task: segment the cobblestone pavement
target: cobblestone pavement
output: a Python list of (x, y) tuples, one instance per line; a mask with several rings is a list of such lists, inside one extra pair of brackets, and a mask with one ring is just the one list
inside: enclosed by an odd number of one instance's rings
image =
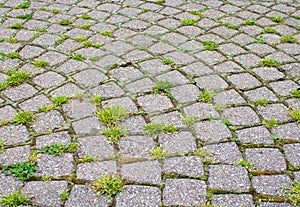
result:
[[(71, 206), (77, 207), (108, 206), (200, 206), (211, 203), (217, 206), (234, 207), (254, 206), (267, 207), (284, 207), (297, 206), (288, 200), (287, 189), (300, 180), (300, 86), (300, 1), (286, 0), (273, 1), (207, 0), (199, 1), (185, 0), (126, 0), (122, 1), (76, 0), (0, 0), (0, 189), (0, 199), (16, 191), (31, 197), (31, 205), (44, 207)], [(97, 195), (94, 183), (99, 177), (108, 175), (121, 176), (124, 182), (123, 190), (110, 198), (107, 194)], [(123, 106), (127, 113), (117, 121), (107, 122), (100, 116), (109, 110), (122, 112)]]

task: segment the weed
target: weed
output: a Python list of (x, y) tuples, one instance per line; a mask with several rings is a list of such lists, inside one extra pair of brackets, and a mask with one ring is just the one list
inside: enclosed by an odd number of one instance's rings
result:
[(161, 147), (157, 147), (154, 149), (150, 149), (149, 151), (152, 158), (153, 159), (163, 160), (167, 155), (168, 154), (166, 149), (165, 149)]
[(109, 70), (120, 67), (121, 66), (117, 63), (113, 63), (115, 64), (112, 64), (108, 66), (107, 65), (107, 70)]
[(239, 161), (238, 165), (246, 168), (249, 170), (253, 168), (253, 164), (249, 161), (247, 161), (243, 159)]
[(56, 97), (55, 97), (51, 99), (52, 103), (53, 106), (58, 107), (56, 106), (61, 106), (69, 101), (69, 98), (65, 96), (58, 96)]
[(270, 138), (274, 141), (279, 141), (283, 139), (277, 135), (273, 134), (270, 134)]
[(3, 198), (0, 198), (0, 202), (3, 206), (4, 207), (10, 207), (25, 206), (31, 205), (30, 199), (31, 197), (24, 195), (21, 193), (17, 191), (16, 192), (12, 192), (8, 194), (4, 195), (3, 194)]
[(95, 95), (91, 97), (91, 102), (97, 105), (98, 106), (100, 106), (102, 100), (101, 96)]
[(31, 112), (19, 112), (21, 113), (17, 113), (13, 118), (13, 122), (16, 124), (23, 125), (30, 123), (35, 119), (35, 115)]
[(0, 60), (5, 60), (5, 54), (4, 53), (0, 53)]
[(21, 57), (19, 53), (17, 52), (10, 52), (6, 54), (7, 57), (13, 59), (19, 59)]
[(8, 86), (6, 83), (0, 82), (0, 91), (5, 90)]
[(35, 33), (32, 37), (32, 38), (36, 38), (40, 36), (41, 34), (37, 32), (38, 33)]
[(0, 8), (2, 8), (3, 4), (3, 2), (0, 2)]
[(87, 59), (81, 54), (75, 53), (74, 53), (68, 56), (70, 59), (74, 59), (79, 61), (83, 61)]
[(181, 24), (184, 26), (196, 25), (198, 22), (196, 19), (190, 18), (186, 18), (181, 20)]
[(35, 68), (44, 68), (48, 66), (49, 64), (47, 61), (39, 59), (36, 59), (33, 63)]
[(23, 15), (18, 15), (17, 18), (22, 19), (32, 19), (33, 14), (32, 13), (28, 13)]
[(96, 48), (100, 48), (102, 45), (99, 43), (93, 43), (92, 47)]
[(203, 17), (205, 15), (199, 11), (195, 9), (191, 9), (193, 10), (188, 10), (189, 13), (196, 15), (200, 17)]
[(254, 101), (254, 104), (257, 106), (263, 106), (263, 107), (267, 106), (270, 102), (269, 100), (265, 99), (261, 99)]
[(5, 175), (11, 175), (15, 177), (19, 180), (25, 181), (29, 180), (33, 177), (35, 176), (35, 171), (37, 171), (37, 163), (35, 162), (17, 162), (17, 163), (4, 166), (3, 169)]
[(300, 30), (300, 25), (295, 27), (297, 28), (296, 29)]
[(59, 196), (59, 199), (63, 201), (67, 200), (69, 196), (69, 194), (70, 194), (68, 190), (61, 192)]
[(300, 89), (295, 89), (291, 91), (291, 96), (296, 98), (300, 98)]
[(203, 44), (206, 50), (208, 50), (213, 51), (218, 50), (219, 45), (213, 41), (207, 40), (208, 41), (204, 41)]
[(274, 22), (278, 23), (282, 23), (283, 22), (283, 18), (279, 16), (271, 16), (270, 19)]
[(300, 183), (296, 182), (294, 182), (291, 187), (288, 187), (284, 189), (284, 193), (286, 198), (294, 204), (294, 206), (300, 206)]
[(286, 43), (294, 43), (298, 40), (296, 38), (291, 35), (286, 35), (281, 37), (281, 42)]
[(69, 38), (69, 36), (65, 34), (61, 35), (61, 38), (60, 39), (55, 41), (55, 45), (56, 43), (58, 45), (62, 43)]
[(201, 207), (220, 207), (222, 206), (215, 205), (213, 204), (207, 203), (200, 206)]
[(18, 39), (13, 37), (10, 37), (6, 39), (7, 42), (12, 43), (17, 43), (18, 41)]
[(81, 25), (82, 30), (83, 29), (87, 29), (86, 30), (90, 28), (92, 25), (93, 24), (85, 24)]
[(99, 56), (93, 56), (88, 59), (91, 61), (98, 61), (102, 58)]
[(52, 180), (52, 176), (47, 175), (42, 178), (42, 179), (44, 182), (48, 182)]
[(215, 106), (214, 104), (214, 109), (220, 112), (223, 112), (225, 107), (223, 105), (217, 104)]
[(223, 25), (227, 27), (227, 28), (234, 29), (238, 29), (238, 26), (231, 24), (227, 23)]
[(172, 125), (166, 125), (162, 123), (156, 122), (152, 122), (147, 124), (144, 129), (146, 135), (151, 136), (156, 136), (161, 133), (163, 132), (166, 133), (173, 133), (178, 131), (178, 128), (177, 128)]
[(164, 129), (163, 127), (163, 132), (166, 133), (174, 133), (180, 130), (178, 128), (173, 126), (174, 125), (165, 125)]
[(92, 183), (92, 186), (97, 190), (99, 195), (106, 194), (108, 198), (108, 199), (112, 199), (112, 195), (113, 196), (120, 192), (123, 192), (124, 180), (122, 177), (118, 176), (106, 175), (102, 175), (104, 176), (100, 176), (97, 180)]
[(274, 28), (268, 27), (266, 27), (263, 29), (263, 33), (266, 34), (270, 33), (271, 34), (276, 34), (277, 32)]
[(26, 1), (22, 3), (16, 6), (15, 5), (15, 9), (25, 9), (29, 7), (30, 3), (29, 1)]
[(41, 7), (37, 9), (40, 11), (46, 11), (46, 8), (45, 7)]
[(232, 122), (230, 120), (223, 118), (222, 121), (226, 126), (231, 126), (232, 124)]
[(40, 106), (38, 109), (39, 112), (48, 112), (53, 109), (55, 108), (51, 105), (49, 106), (43, 105), (45, 106)]
[(149, 9), (145, 8), (143, 8), (142, 11), (144, 13), (149, 12), (147, 11), (151, 11)]
[(50, 11), (54, 14), (56, 14), (60, 13), (60, 10), (59, 9), (53, 9)]
[(37, 152), (41, 153), (45, 153), (56, 156), (62, 156), (62, 153), (71, 153), (77, 150), (78, 146), (79, 146), (78, 143), (74, 142), (70, 142), (65, 145), (54, 143), (49, 146), (46, 146)]
[(80, 17), (83, 19), (93, 19), (90, 15), (86, 14), (82, 14)]
[(108, 106), (107, 108), (99, 110), (97, 113), (97, 115), (100, 121), (104, 124), (110, 126), (114, 126), (119, 121), (121, 121), (128, 117), (129, 114), (128, 113), (123, 106), (114, 106), (112, 107)]
[(100, 33), (104, 36), (112, 37), (113, 35), (112, 31), (110, 30), (106, 30)]
[(169, 58), (163, 58), (162, 61), (163, 64), (166, 65), (174, 65), (174, 61)]
[(199, 95), (199, 100), (200, 102), (204, 102), (208, 103), (213, 101), (212, 100), (215, 94), (214, 92), (206, 90), (204, 90), (202, 94)]
[(267, 128), (278, 127), (279, 126), (278, 122), (274, 119), (269, 119), (271, 120), (266, 120), (265, 119), (264, 124)]
[(115, 144), (117, 144), (119, 142), (120, 138), (126, 135), (127, 133), (127, 131), (121, 128), (117, 127), (108, 127), (104, 132), (103, 130), (102, 134), (107, 137), (109, 142)]
[(165, 93), (168, 97), (171, 96), (170, 91), (170, 90), (173, 86), (173, 83), (166, 80), (162, 80), (164, 81), (158, 81), (153, 88), (154, 93)]
[(97, 157), (86, 155), (85, 155), (77, 161), (80, 163), (88, 163), (97, 161), (100, 159)]
[(300, 123), (300, 110), (294, 109), (290, 112), (291, 117), (296, 121), (299, 123)]
[(93, 45), (92, 41), (90, 40), (88, 40), (83, 42), (80, 44), (84, 47), (92, 47)]
[(296, 19), (300, 19), (300, 16), (295, 16)]
[(165, 0), (156, 0), (156, 1), (157, 4), (161, 4), (165, 3)]
[(279, 62), (275, 59), (270, 58), (267, 58), (260, 60), (260, 64), (263, 66), (268, 67), (277, 67), (279, 66)]
[(67, 19), (62, 19), (64, 20), (60, 20), (59, 24), (63, 26), (67, 25), (71, 25), (73, 22), (72, 21)]
[(5, 38), (0, 38), (0, 43), (5, 41)]
[(198, 148), (195, 152), (192, 153), (196, 156), (202, 157), (208, 159), (208, 158), (212, 158), (212, 154), (206, 149), (202, 148)]
[(84, 36), (79, 36), (74, 39), (78, 42), (83, 42), (87, 40), (88, 39)]
[(182, 118), (183, 123), (185, 123), (188, 127), (192, 127), (195, 122), (196, 122), (198, 118), (194, 116), (186, 116), (180, 115), (181, 120)]
[(6, 72), (9, 76), (6, 80), (6, 84), (9, 86), (17, 86), (25, 82), (30, 79), (30, 75), (28, 73), (20, 71), (10, 70)]
[(255, 25), (256, 23), (256, 21), (254, 20), (245, 20), (243, 23), (243, 25)]
[(256, 43), (258, 43), (265, 44), (266, 42), (264, 38), (264, 36), (263, 38), (262, 36), (257, 38), (253, 41)]
[(5, 142), (2, 140), (0, 140), (0, 153), (1, 155), (4, 151), (4, 148)]

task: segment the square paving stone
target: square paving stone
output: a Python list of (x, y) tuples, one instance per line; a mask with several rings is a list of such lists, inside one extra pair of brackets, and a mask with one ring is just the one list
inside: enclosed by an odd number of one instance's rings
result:
[(5, 195), (19, 190), (23, 185), (23, 182), (21, 181), (16, 180), (13, 176), (7, 176), (2, 172), (0, 172), (0, 198)]
[(77, 119), (79, 118), (83, 118), (95, 114), (97, 110), (96, 106), (90, 102), (86, 99), (80, 99), (82, 100), (76, 99), (74, 99), (63, 105), (63, 111), (71, 118)]
[(130, 206), (149, 207), (157, 207), (161, 206), (161, 196), (160, 189), (156, 187), (148, 186), (130, 185), (126, 185), (124, 188), (124, 192), (118, 193), (116, 196), (116, 207), (126, 207)]
[(108, 106), (124, 106), (127, 112), (137, 112), (138, 110), (134, 102), (128, 97), (124, 97), (120, 98), (116, 98), (107, 100), (101, 102), (104, 109), (105, 108)]
[(65, 96), (70, 97), (78, 95), (76, 94), (81, 94), (85, 92), (76, 85), (72, 83), (68, 83), (64, 85), (52, 91), (51, 91), (50, 95), (54, 97), (59, 96)]
[(172, 71), (156, 76), (156, 79), (159, 81), (164, 81), (166, 80), (176, 85), (179, 84), (184, 84), (189, 82), (189, 80), (183, 75), (179, 72), (177, 71)]
[(13, 88), (9, 88), (3, 91), (2, 93), (6, 96), (13, 101), (17, 101), (21, 100), (25, 98), (28, 98), (34, 95), (37, 91), (34, 87), (26, 83), (23, 84)]
[(284, 149), (285, 155), (287, 159), (290, 164), (297, 167), (300, 166), (300, 144), (298, 143), (294, 144), (288, 144), (284, 145)]
[(35, 77), (33, 80), (34, 83), (44, 88), (50, 88), (50, 87), (58, 85), (62, 83), (66, 78), (59, 74), (51, 71), (45, 73)]
[(41, 48), (36, 46), (26, 45), (20, 52), (21, 57), (28, 59), (33, 58), (39, 56), (43, 51), (44, 53), (44, 49)]
[(197, 103), (190, 105), (183, 108), (183, 111), (185, 115), (190, 116), (195, 116), (201, 119), (205, 119), (209, 116), (210, 116), (214, 119), (216, 119), (220, 117), (219, 113), (215, 110), (212, 104), (208, 103)]
[(31, 125), (34, 130), (39, 133), (45, 132), (49, 130), (59, 129), (65, 125), (65, 122), (63, 117), (60, 113), (60, 112), (55, 110), (53, 111), (49, 111), (51, 112), (37, 114), (36, 120)]
[(216, 205), (224, 207), (239, 207), (246, 206), (254, 206), (253, 199), (252, 195), (248, 194), (214, 194), (213, 197), (213, 199), (211, 203), (214, 205)]
[(211, 162), (219, 162), (223, 164), (238, 164), (241, 159), (243, 159), (242, 155), (236, 143), (234, 142), (228, 142), (226, 143), (221, 143), (212, 145), (208, 145), (204, 146), (204, 150), (205, 148), (212, 156)]
[(291, 180), (288, 175), (263, 175), (261, 176), (256, 176), (252, 178), (252, 185), (256, 192), (260, 194), (275, 196), (281, 196), (283, 191), (283, 188), (291, 185)]
[(178, 128), (182, 128), (187, 126), (185, 125), (180, 117), (180, 113), (176, 111), (172, 112), (160, 114), (152, 117), (150, 117), (151, 122), (158, 122), (163, 123), (168, 125), (172, 125)]
[(108, 72), (119, 81), (124, 82), (131, 80), (135, 80), (143, 76), (144, 74), (139, 70), (133, 67), (120, 67), (113, 69)]
[(71, 191), (68, 199), (65, 204), (66, 207), (108, 207), (108, 202), (105, 196), (97, 196), (97, 195), (91, 187), (84, 185), (74, 185)]
[(270, 134), (270, 133), (265, 127), (261, 126), (257, 126), (259, 127), (253, 127), (235, 131), (240, 141), (245, 144), (252, 144), (250, 143), (257, 144), (272, 144), (275, 142), (271, 139)]
[(85, 155), (94, 156), (98, 157), (100, 159), (106, 159), (112, 157), (112, 156), (114, 153), (114, 149), (112, 145), (108, 143), (107, 139), (103, 136), (102, 135), (100, 136), (92, 136), (82, 137), (78, 138), (79, 147), (78, 152), (78, 156), (81, 157)]
[(189, 84), (185, 85), (179, 86), (172, 88), (171, 93), (172, 97), (179, 103), (181, 104), (189, 102), (196, 101), (198, 100), (198, 95), (202, 92), (200, 92), (199, 88), (191, 84)]
[(89, 90), (89, 92), (93, 95), (98, 95), (104, 98), (109, 98), (116, 97), (120, 96), (124, 94), (124, 92), (121, 87), (116, 84), (117, 83), (112, 82), (108, 82), (108, 83), (103, 84)]
[(174, 107), (170, 99), (165, 96), (158, 94), (150, 94), (148, 95), (142, 96), (137, 98), (138, 103), (147, 113), (151, 113), (165, 110)]
[(68, 74), (72, 72), (79, 71), (80, 71), (88, 67), (88, 65), (87, 64), (80, 61), (75, 60), (71, 59), (72, 60), (69, 60), (63, 63), (63, 64), (56, 68), (57, 70), (66, 74)]
[(164, 58), (169, 58), (174, 61), (175, 64), (178, 65), (185, 65), (192, 62), (196, 60), (194, 57), (186, 53), (181, 52), (177, 51), (169, 53), (168, 52), (165, 56), (164, 54)]
[(131, 133), (134, 134), (138, 133), (142, 133), (144, 132), (144, 128), (146, 124), (146, 123), (143, 117), (141, 116), (133, 116), (125, 119), (120, 125)]
[(286, 96), (290, 95), (290, 92), (295, 89), (299, 88), (299, 86), (294, 82), (290, 80), (285, 80), (283, 81), (279, 81), (270, 83), (271, 87), (275, 90), (274, 91), (281, 96)]
[(6, 125), (8, 126), (4, 126), (0, 127), (0, 134), (1, 140), (3, 140), (6, 146), (7, 145), (13, 145), (29, 141), (30, 140), (29, 133), (26, 127), (21, 125)]
[(259, 63), (260, 59), (259, 57), (253, 54), (244, 54), (246, 55), (241, 55), (234, 58), (234, 60), (238, 63), (239, 63), (245, 67), (253, 67), (257, 65)]
[(234, 90), (233, 89), (226, 91), (222, 91), (216, 94), (213, 98), (213, 102), (217, 104), (223, 105), (234, 104), (239, 104), (244, 103), (246, 102), (242, 96), (237, 92)]
[(259, 207), (292, 207), (292, 205), (288, 203), (282, 203), (268, 202), (261, 202), (263, 203), (259, 204)]
[(278, 127), (274, 128), (272, 128), (272, 133), (278, 136), (283, 139), (290, 140), (300, 140), (300, 126), (298, 124), (294, 123), (286, 123), (288, 124), (279, 125)]
[(277, 171), (281, 171), (286, 170), (286, 163), (284, 158), (282, 154), (279, 149), (275, 148), (248, 148), (250, 149), (245, 149), (245, 154), (246, 160), (252, 163), (253, 165), (253, 170), (264, 171), (273, 171), (271, 172)]
[(224, 89), (228, 87), (228, 84), (220, 77), (216, 75), (210, 75), (208, 76), (203, 76), (195, 79), (196, 83), (197, 86), (202, 89), (209, 90), (217, 90)]
[(100, 122), (98, 118), (94, 116), (92, 117), (85, 118), (74, 122), (72, 122), (72, 126), (74, 130), (77, 135), (95, 135), (100, 133), (100, 129), (104, 128), (103, 127), (103, 125), (100, 125)]
[(220, 52), (221, 51), (227, 55), (232, 56), (237, 55), (243, 53), (244, 53), (247, 51), (242, 48), (232, 43), (227, 43), (229, 44), (224, 44), (220, 45), (219, 50), (220, 48)]
[(15, 147), (6, 149), (5, 148), (4, 153), (0, 154), (0, 165), (6, 165), (13, 164), (19, 162), (26, 162), (30, 156), (30, 146), (26, 145), (26, 146)]
[(265, 87), (261, 87), (259, 88), (258, 88), (244, 92), (244, 93), (247, 97), (249, 100), (254, 101), (262, 99), (266, 99), (272, 101), (277, 101), (278, 99), (274, 93), (272, 91)]
[(146, 161), (142, 162), (137, 162), (125, 164), (122, 165), (121, 170), (121, 176), (126, 179), (130, 181), (142, 183), (159, 184), (161, 181), (161, 167), (159, 162), (157, 161)]
[(74, 167), (74, 162), (73, 155), (68, 153), (66, 153), (61, 156), (56, 156), (45, 154), (41, 154), (37, 161), (38, 163), (38, 170), (36, 173), (37, 176), (51, 176), (55, 177), (71, 175), (73, 173)]
[(213, 65), (224, 61), (227, 59), (224, 56), (219, 53), (215, 51), (202, 51), (200, 52), (195, 54), (195, 56), (204, 62), (209, 65)]
[(37, 149), (41, 149), (46, 146), (50, 146), (52, 144), (56, 143), (65, 145), (69, 142), (71, 142), (71, 137), (68, 133), (67, 131), (61, 131), (63, 132), (59, 132), (45, 135), (36, 137), (36, 147)]
[(159, 141), (158, 141), (163, 148), (167, 150), (168, 153), (175, 154), (190, 152), (194, 151), (197, 149), (196, 142), (196, 138), (190, 132), (186, 131), (184, 131), (180, 132), (171, 134), (165, 134), (159, 135)]
[(146, 73), (153, 74), (162, 72), (166, 71), (170, 69), (170, 66), (166, 65), (163, 64), (161, 60), (157, 59), (152, 59), (154, 60), (150, 60), (144, 61), (140, 63), (139, 64), (139, 65), (144, 72)]
[(198, 206), (206, 202), (206, 185), (204, 181), (189, 179), (166, 179), (164, 191), (163, 189), (163, 202), (164, 206)]
[(92, 181), (96, 180), (99, 176), (106, 175), (111, 175), (116, 174), (117, 170), (117, 166), (115, 161), (102, 161), (104, 162), (100, 162), (84, 163), (78, 164), (76, 173), (76, 177), (79, 179), (90, 181)]
[(219, 141), (228, 139), (232, 137), (232, 135), (230, 131), (225, 124), (218, 120), (214, 120), (216, 121), (210, 121), (196, 122), (194, 125), (194, 126), (196, 133), (198, 139), (205, 142), (219, 142)]
[(23, 189), (23, 193), (26, 195), (34, 197), (31, 200), (33, 204), (40, 206), (50, 207), (57, 206), (61, 206), (62, 202), (59, 198), (60, 194), (66, 190), (67, 190), (67, 185), (68, 185), (66, 181), (51, 181), (47, 182), (37, 181), (32, 181), (26, 183)]
[(45, 105), (51, 105), (51, 100), (50, 102), (49, 98), (42, 94), (35, 96), (25, 101), (18, 105), (24, 111), (38, 112), (38, 108)]
[(261, 83), (254, 77), (248, 73), (242, 73), (238, 74), (235, 74), (227, 77), (229, 81), (231, 81), (237, 88), (242, 89), (250, 88), (261, 85)]
[(83, 85), (86, 87), (88, 87), (95, 86), (108, 79), (103, 73), (95, 69), (88, 69), (75, 74), (75, 75), (72, 76), (78, 83)]
[(195, 177), (199, 177), (204, 176), (204, 169), (202, 161), (200, 157), (194, 156), (189, 156), (185, 157), (175, 157), (167, 158), (164, 160), (163, 167), (163, 172), (169, 174), (176, 174), (186, 176)]
[(57, 52), (51, 51), (48, 52), (43, 54), (42, 56), (38, 57), (38, 59), (44, 60), (48, 62), (50, 65), (51, 66), (55, 65), (62, 62), (67, 59), (67, 56), (63, 54)]
[(130, 83), (125, 86), (125, 87), (129, 92), (133, 94), (134, 93), (142, 93), (151, 92), (155, 84), (150, 78), (144, 78)]
[(290, 115), (289, 114), (288, 108), (285, 105), (281, 104), (270, 104), (265, 107), (260, 107), (262, 106), (256, 107), (258, 108), (258, 112), (265, 120), (269, 120), (274, 119), (279, 122), (283, 122), (288, 121), (292, 119)]
[(198, 62), (193, 63), (183, 67), (179, 70), (181, 70), (188, 74), (189, 75), (199, 76), (203, 75), (212, 74), (213, 72), (209, 67), (202, 63), (203, 62), (198, 61)]
[(226, 108), (223, 113), (224, 117), (229, 120), (231, 121), (232, 125), (252, 125), (260, 122), (260, 120), (256, 113), (249, 107), (247, 107), (241, 106), (243, 107)]
[(250, 186), (250, 182), (248, 174), (248, 171), (243, 167), (227, 165), (210, 165), (209, 168), (209, 176), (208, 181), (210, 190), (211, 189), (215, 189), (228, 191), (241, 192), (246, 192), (249, 190)]

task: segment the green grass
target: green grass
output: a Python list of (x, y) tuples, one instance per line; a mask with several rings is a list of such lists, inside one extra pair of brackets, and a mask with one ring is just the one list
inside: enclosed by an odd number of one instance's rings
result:
[(155, 86), (153, 88), (154, 93), (161, 93), (165, 94), (169, 97), (171, 96), (170, 92), (172, 87), (173, 87), (173, 83), (166, 80), (162, 80), (164, 81), (160, 81), (156, 82)]
[(263, 29), (263, 33), (266, 34), (276, 34), (277, 32), (274, 28), (270, 27), (266, 27)]
[(4, 148), (5, 142), (2, 140), (0, 140), (0, 153), (1, 155), (4, 151)]
[(270, 102), (269, 100), (265, 99), (261, 99), (254, 101), (254, 104), (257, 106), (263, 106), (263, 107), (267, 106)]
[(31, 112), (20, 112), (16, 114), (13, 118), (13, 122), (16, 124), (23, 125), (31, 123), (35, 118), (35, 115)]
[(84, 36), (79, 36), (75, 38), (75, 41), (83, 43), (81, 42), (83, 42), (87, 40), (88, 39)]
[(90, 15), (86, 14), (82, 14), (80, 17), (83, 19), (93, 19)]
[(183, 123), (185, 123), (188, 127), (192, 127), (193, 125), (198, 119), (196, 116), (185, 116), (181, 115), (180, 118), (182, 119)]
[(17, 59), (21, 58), (20, 54), (17, 52), (10, 52), (6, 54), (7, 57), (13, 59)]
[(267, 58), (260, 60), (260, 65), (266, 67), (277, 67), (281, 64), (275, 59), (270, 58)]
[(300, 98), (300, 89), (295, 89), (290, 92), (292, 97), (299, 98)]
[(58, 107), (56, 106), (61, 106), (66, 103), (71, 99), (65, 96), (58, 96), (56, 97), (55, 97), (51, 99), (52, 103), (53, 106)]
[(30, 2), (28, 1), (24, 1), (24, 2), (16, 6), (15, 5), (15, 9), (25, 9), (29, 7), (30, 6)]
[(156, 122), (152, 122), (147, 124), (144, 129), (146, 135), (151, 136), (156, 136), (160, 134), (161, 133), (173, 133), (178, 131), (180, 130), (172, 125), (167, 125), (162, 123)]
[(73, 23), (72, 21), (67, 19), (62, 19), (64, 20), (60, 20), (59, 24), (63, 26), (70, 25)]
[(86, 56), (85, 58), (82, 54), (74, 53), (68, 56), (70, 59), (74, 59), (79, 61), (83, 61), (86, 60)]
[(127, 135), (128, 132), (124, 129), (117, 127), (109, 127), (103, 131), (102, 134), (108, 138), (109, 143), (116, 144), (119, 142), (120, 138), (126, 135)]
[(157, 147), (154, 149), (150, 149), (149, 151), (152, 159), (154, 159), (163, 160), (168, 154), (167, 150), (161, 147)]
[(83, 29), (87, 29), (85, 30), (89, 29), (91, 29), (89, 28), (93, 25), (91, 24), (85, 24), (81, 25), (82, 30)]
[(212, 158), (212, 154), (206, 149), (204, 148), (199, 148), (194, 152), (193, 153), (194, 155), (200, 157), (207, 159)]
[(264, 38), (265, 37), (259, 37), (255, 39), (254, 42), (257, 43), (265, 44), (266, 42)]
[(157, 4), (161, 4), (165, 3), (165, 0), (156, 0), (156, 1)]
[(69, 198), (69, 194), (70, 194), (68, 190), (61, 192), (59, 196), (59, 198), (61, 201), (65, 201)]
[(49, 64), (47, 61), (39, 59), (36, 59), (33, 63), (35, 68), (44, 68), (50, 65)]
[(97, 105), (95, 106), (100, 106), (102, 99), (102, 97), (97, 95), (95, 95), (91, 97), (91, 102), (95, 104)]
[(60, 10), (59, 9), (53, 9), (50, 11), (54, 14), (56, 14), (60, 13)]
[(163, 58), (162, 61), (163, 64), (166, 65), (174, 65), (174, 61), (169, 58)]
[(270, 19), (274, 22), (279, 23), (283, 23), (283, 18), (279, 16), (271, 16)]
[(97, 115), (101, 123), (108, 126), (115, 126), (117, 123), (118, 122), (123, 120), (129, 116), (128, 112), (126, 112), (125, 107), (121, 106), (109, 106), (104, 109), (99, 110), (97, 113)]
[(37, 172), (37, 163), (35, 162), (17, 162), (17, 163), (4, 166), (3, 169), (5, 175), (11, 175), (15, 177), (15, 178), (19, 180), (26, 181), (32, 179), (35, 175), (36, 170)]
[(18, 41), (18, 39), (13, 37), (10, 37), (6, 39), (6, 42), (13, 43), (17, 43)]
[(20, 71), (10, 70), (6, 72), (9, 76), (6, 80), (6, 84), (9, 86), (16, 86), (20, 85), (25, 82), (31, 78), (29, 74), (29, 73), (24, 72)]
[(274, 134), (270, 134), (270, 136), (271, 140), (275, 141), (279, 141), (283, 139), (277, 135)]
[(285, 188), (284, 191), (285, 196), (294, 206), (299, 207), (300, 205), (300, 184), (299, 182), (295, 182), (291, 185), (293, 186), (287, 187)]
[(195, 25), (199, 22), (195, 19), (191, 18), (186, 18), (181, 20), (181, 24), (184, 26), (190, 26)]
[(46, 146), (37, 152), (42, 153), (44, 153), (56, 156), (60, 156), (61, 157), (63, 153), (71, 153), (75, 152), (78, 148), (79, 147), (78, 143), (74, 142), (70, 142), (66, 145), (65, 145), (54, 143), (49, 146)]
[(24, 195), (21, 193), (17, 191), (16, 192), (12, 192), (8, 194), (2, 196), (4, 197), (0, 198), (0, 203), (1, 203), (3, 207), (9, 207), (26, 206), (31, 205), (30, 198), (32, 197)]
[(286, 36), (282, 36), (280, 40), (281, 40), (282, 43), (296, 43), (297, 41), (297, 39), (291, 35), (284, 35)]
[(22, 24), (18, 23), (13, 24), (6, 27), (8, 28), (13, 29), (21, 29), (22, 28)]
[(87, 40), (85, 41), (84, 41), (80, 44), (84, 47), (92, 47), (93, 45), (93, 44), (92, 40)]
[(227, 23), (225, 23), (224, 26), (226, 26), (228, 28), (237, 30), (239, 27), (235, 25)]
[(279, 126), (278, 122), (274, 119), (269, 119), (271, 120), (266, 120), (265, 119), (264, 124), (267, 128), (278, 127)]
[(99, 56), (93, 56), (88, 59), (91, 61), (98, 61), (102, 58)]
[(300, 110), (294, 109), (290, 112), (290, 115), (293, 119), (299, 123), (300, 123)]
[(204, 90), (202, 94), (199, 95), (199, 100), (200, 102), (204, 102), (208, 103), (212, 102), (212, 100), (215, 95), (215, 93), (211, 91), (205, 90)]
[(256, 23), (256, 21), (254, 20), (245, 20), (243, 23), (243, 25), (255, 25)]
[(100, 33), (104, 36), (112, 37), (113, 36), (113, 32), (110, 30), (106, 30)]
[(23, 15), (18, 15), (17, 18), (20, 19), (32, 19), (33, 14), (32, 13), (28, 13)]
[(249, 170), (251, 170), (253, 168), (253, 164), (249, 161), (247, 161), (243, 159), (239, 161), (238, 165), (246, 168)]
[(118, 176), (106, 175), (102, 175), (104, 176), (100, 176), (97, 180), (92, 183), (92, 185), (95, 189), (96, 190), (98, 195), (106, 194), (108, 199), (110, 199), (111, 200), (113, 196), (120, 192), (123, 192), (124, 180), (122, 177)]
[(218, 50), (219, 45), (213, 41), (207, 40), (208, 41), (204, 41), (203, 44), (206, 50), (208, 50), (213, 51)]
[(97, 157), (88, 155), (84, 155), (82, 158), (78, 159), (78, 162), (81, 163), (88, 163), (97, 161), (100, 159)]
[(195, 9), (191, 9), (193, 10), (187, 10), (188, 12), (194, 15), (196, 15), (200, 17), (204, 17), (205, 15), (199, 11)]
[(65, 34), (61, 35), (61, 38), (60, 39), (55, 41), (55, 44), (58, 45), (62, 43), (69, 38), (69, 36)]

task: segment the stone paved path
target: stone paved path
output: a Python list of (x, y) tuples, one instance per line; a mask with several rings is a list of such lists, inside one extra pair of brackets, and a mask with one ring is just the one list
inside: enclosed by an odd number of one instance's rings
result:
[[(299, 99), (300, 77), (300, 0), (263, 1), (167, 0), (161, 3), (155, 0), (113, 0), (109, 1), (91, 0), (29, 0), (0, 0), (0, 198), (16, 191), (29, 196), (33, 206), (66, 207), (118, 206), (200, 206), (206, 203), (229, 207), (259, 206), (264, 207), (289, 207), (294, 205), (284, 198), (284, 189), (300, 179), (300, 103)], [(124, 191), (110, 199), (105, 195), (97, 196), (92, 183), (102, 175), (118, 175), (125, 179)], [(129, 114), (125, 119), (109, 125), (97, 116), (110, 106), (124, 107)], [(106, 130), (113, 127), (122, 128), (123, 137), (112, 141)], [(15, 163), (36, 171), (33, 176), (23, 171), (10, 175)], [(149, 134), (150, 123), (156, 123), (155, 127)], [(59, 148), (63, 153), (54, 154)]]

